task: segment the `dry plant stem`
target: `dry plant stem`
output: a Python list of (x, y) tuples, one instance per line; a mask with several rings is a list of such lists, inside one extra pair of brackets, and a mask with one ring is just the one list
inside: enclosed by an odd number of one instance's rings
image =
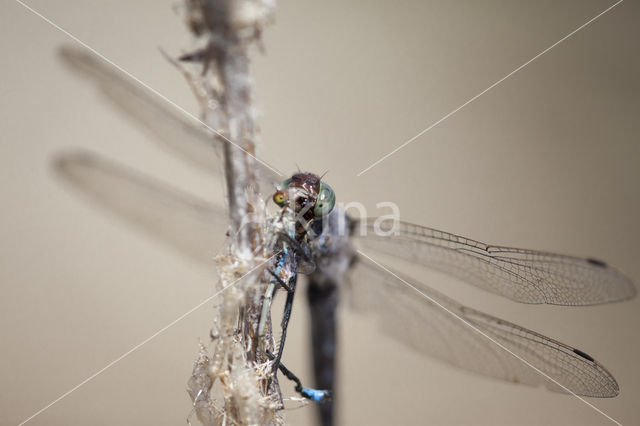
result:
[[(267, 386), (271, 368), (264, 368), (265, 359), (257, 350), (255, 339), (266, 283), (263, 268), (256, 268), (264, 261), (266, 256), (260, 227), (262, 211), (254, 173), (253, 159), (256, 137), (255, 113), (252, 103), (252, 83), (249, 70), (249, 50), (257, 43), (263, 26), (268, 22), (273, 11), (273, 3), (263, 0), (186, 0), (187, 23), (194, 34), (206, 43), (202, 49), (183, 58), (200, 67), (200, 72), (190, 76), (202, 104), (204, 121), (234, 143), (224, 142), (225, 177), (230, 217), (231, 245), (228, 256), (219, 258), (220, 288), (226, 289), (216, 307), (214, 323), (212, 327), (212, 353), (203, 345), (188, 385), (188, 391), (194, 402), (194, 411), (199, 421), (204, 424), (282, 424), (282, 419), (278, 412), (281, 406), (280, 392), (276, 381)], [(236, 282), (238, 278), (255, 268), (255, 272)], [(267, 340), (273, 347), (273, 338), (270, 332)], [(221, 394), (217, 399), (212, 394)], [(247, 224), (248, 216), (253, 219)]]

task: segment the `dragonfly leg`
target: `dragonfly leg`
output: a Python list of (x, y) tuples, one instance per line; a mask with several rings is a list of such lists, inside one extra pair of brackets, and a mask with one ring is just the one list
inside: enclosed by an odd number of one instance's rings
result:
[(288, 325), (290, 319), (295, 293), (296, 277), (295, 275), (291, 281), (290, 288), (291, 286), (292, 291), (287, 294), (283, 316), (281, 324), (282, 332), (281, 336), (277, 355), (274, 361), (274, 374), (276, 373), (279, 367), (280, 361), (283, 353), (286, 336)]
[(293, 292), (292, 288), (283, 280), (278, 276), (276, 272), (271, 269), (267, 269), (268, 272), (276, 279), (277, 283), (289, 293)]
[(300, 243), (300, 242), (293, 238), (289, 235), (284, 232), (280, 234), (280, 238), (293, 248), (296, 253), (302, 256), (303, 260), (307, 262), (312, 262), (312, 256), (309, 248), (307, 244)]
[[(267, 269), (274, 279), (270, 283), (265, 294), (258, 330), (258, 342), (259, 348), (273, 363), (273, 370), (274, 378), (279, 370), (288, 378), (296, 383), (296, 391), (306, 398), (315, 401), (327, 401), (331, 399), (331, 391), (311, 389), (303, 387), (301, 382), (296, 375), (289, 370), (282, 364), (281, 359), (283, 354), (287, 331), (293, 305), (297, 280), (297, 272), (294, 267), (294, 273), (287, 284), (279, 275), (278, 272), (283, 263), (279, 263), (279, 266), (275, 270)], [(278, 286), (282, 287), (288, 292), (281, 323), (282, 332), (278, 348), (277, 356), (270, 352), (266, 350), (264, 343), (264, 337), (266, 329), (266, 322), (272, 303), (274, 293)]]
[[(332, 396), (331, 391), (313, 389), (304, 387), (300, 379), (282, 363), (279, 363), (278, 369), (290, 380), (296, 384), (295, 391), (304, 397), (311, 400), (318, 402), (325, 402), (331, 400)], [(275, 357), (272, 353), (267, 351), (266, 354), (272, 361)]]
[[(294, 287), (290, 286), (283, 280), (280, 277), (273, 269), (267, 269), (267, 270), (275, 280), (267, 287), (260, 317), (258, 329), (258, 345), (261, 350), (264, 351), (264, 337), (266, 329), (266, 323), (268, 316), (268, 312), (270, 311), (274, 295), (277, 285), (281, 286), (287, 291), (289, 295), (292, 295), (294, 291)], [(282, 325), (284, 328), (282, 341), (286, 335), (286, 325)], [(277, 366), (273, 369), (277, 371)], [(287, 325), (288, 323), (288, 317), (287, 319)], [(290, 314), (290, 307), (289, 312)]]

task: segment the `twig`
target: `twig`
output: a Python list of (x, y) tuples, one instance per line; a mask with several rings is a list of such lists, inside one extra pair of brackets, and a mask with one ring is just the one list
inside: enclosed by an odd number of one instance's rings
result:
[[(277, 413), (282, 404), (278, 385), (263, 364), (270, 362), (256, 350), (255, 338), (265, 286), (263, 269), (259, 268), (240, 282), (234, 282), (242, 275), (264, 262), (266, 256), (261, 226), (263, 210), (257, 189), (253, 158), (257, 136), (252, 98), (252, 83), (249, 70), (249, 50), (259, 42), (262, 29), (271, 19), (275, 6), (270, 0), (186, 0), (186, 20), (190, 29), (203, 43), (203, 48), (181, 57), (180, 61), (192, 63), (200, 72), (192, 73), (183, 70), (201, 103), (203, 119), (207, 125), (217, 130), (233, 143), (224, 142), (225, 175), (229, 209), (231, 244), (228, 255), (217, 259), (220, 273), (220, 288), (226, 288), (221, 302), (216, 306), (214, 324), (212, 328), (212, 352), (203, 345), (188, 386), (198, 420), (204, 424), (282, 424), (282, 417)], [(273, 339), (269, 323), (268, 343), (273, 347)], [(212, 396), (219, 389), (220, 398)]]

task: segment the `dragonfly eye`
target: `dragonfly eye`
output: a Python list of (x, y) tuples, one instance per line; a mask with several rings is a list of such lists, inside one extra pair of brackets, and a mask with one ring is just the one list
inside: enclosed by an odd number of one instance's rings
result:
[(320, 188), (317, 199), (314, 209), (314, 214), (317, 218), (325, 216), (329, 214), (333, 209), (335, 205), (335, 194), (331, 187), (325, 183), (321, 183)]
[(281, 183), (281, 186), (283, 189), (288, 187), (291, 181), (291, 178), (289, 178), (285, 180)]
[(273, 200), (278, 206), (283, 207), (288, 203), (288, 196), (282, 191), (277, 191), (273, 196)]

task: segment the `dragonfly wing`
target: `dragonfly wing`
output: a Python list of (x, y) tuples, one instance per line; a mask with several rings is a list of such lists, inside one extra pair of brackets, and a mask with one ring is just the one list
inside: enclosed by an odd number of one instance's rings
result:
[(519, 326), (464, 306), (419, 282), (381, 269), (368, 260), (360, 257), (352, 269), (348, 287), (351, 292), (351, 301), (356, 310), (375, 313), (379, 320), (379, 326), (394, 338), (416, 350), (457, 367), (483, 375), (511, 382), (535, 386), (544, 385), (553, 391), (567, 391), (513, 355), (517, 355), (548, 376), (575, 394), (596, 397), (613, 397), (619, 393), (618, 385), (610, 373), (600, 364), (584, 352)]
[(354, 235), (355, 244), (368, 252), (376, 252), (435, 269), (492, 292), (522, 303), (543, 303), (561, 305), (588, 305), (626, 300), (635, 296), (636, 288), (632, 281), (613, 267), (597, 259), (575, 257), (531, 250), (489, 245), (449, 233), (417, 225), (401, 222), (392, 235), (382, 236), (380, 230), (390, 232), (388, 222), (378, 229), (370, 221), (360, 223), (359, 235)]
[[(126, 116), (134, 119), (152, 134), (153, 138), (178, 155), (211, 172), (221, 175), (221, 156), (225, 140), (195, 119), (181, 112), (177, 108), (142, 86), (123, 72), (88, 51), (67, 46), (60, 49), (60, 57), (65, 64), (75, 71), (92, 79), (106, 97), (112, 101)], [(279, 184), (282, 180), (281, 174), (263, 162), (255, 161), (258, 182), (263, 193), (273, 193), (274, 184)]]
[(166, 243), (192, 259), (210, 266), (213, 262), (213, 257), (224, 242), (227, 229), (227, 216), (223, 208), (215, 206), (151, 178), (93, 154), (83, 151), (60, 155), (55, 162), (56, 174), (91, 198), (116, 216)]

